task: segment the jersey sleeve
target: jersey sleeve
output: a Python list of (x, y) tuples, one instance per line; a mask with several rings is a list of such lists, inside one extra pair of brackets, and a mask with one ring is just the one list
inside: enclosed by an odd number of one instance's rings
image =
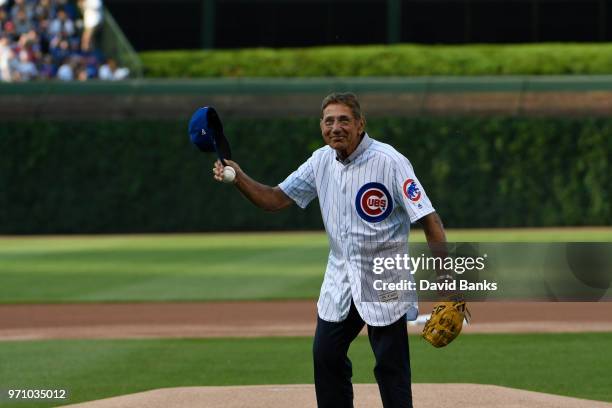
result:
[(409, 217), (412, 224), (421, 218), (435, 211), (422, 185), (417, 178), (415, 174), (412, 166), (408, 159), (402, 156), (396, 163), (394, 189), (399, 198)]
[(313, 158), (311, 157), (296, 170), (287, 177), (284, 181), (279, 184), (279, 188), (301, 208), (305, 208), (317, 195), (314, 171), (312, 165)]

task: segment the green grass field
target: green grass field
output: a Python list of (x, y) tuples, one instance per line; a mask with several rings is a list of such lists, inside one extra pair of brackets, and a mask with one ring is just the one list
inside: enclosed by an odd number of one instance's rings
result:
[[(261, 338), (248, 339), (127, 340), (4, 342), (0, 348), (0, 383), (2, 387), (67, 388), (71, 396), (71, 403), (164, 387), (187, 386), (312, 383), (311, 338)], [(612, 401), (609, 369), (612, 365), (612, 333), (495, 335), (464, 335), (451, 346), (444, 349), (435, 349), (418, 337), (412, 336), (410, 341), (413, 381), (417, 383), (432, 382), (458, 382), (491, 384), (597, 400)], [(354, 367), (354, 383), (373, 383), (373, 356), (366, 337), (360, 337), (353, 344), (350, 352)], [(6, 406), (23, 407), (42, 407), (52, 405), (20, 403)]]
[[(152, 301), (184, 301), (290, 299), (317, 298), (327, 258), (328, 248), (327, 238), (323, 232), (306, 233), (252, 233), (184, 235), (29, 237), (0, 237), (0, 303)], [(448, 231), (449, 240), (459, 242), (531, 242), (576, 241), (612, 241), (612, 228), (566, 229), (466, 230)], [(424, 242), (422, 231), (415, 230), (412, 238), (412, 242)]]

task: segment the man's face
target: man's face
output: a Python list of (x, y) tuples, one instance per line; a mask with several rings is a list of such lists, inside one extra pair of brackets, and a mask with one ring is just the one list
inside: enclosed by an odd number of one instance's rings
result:
[(330, 104), (323, 110), (323, 117), (320, 122), (321, 129), (324, 140), (328, 145), (346, 157), (352, 153), (358, 145), (360, 140), (360, 136), (363, 131), (363, 121), (354, 118), (352, 111), (348, 106), (341, 104)]

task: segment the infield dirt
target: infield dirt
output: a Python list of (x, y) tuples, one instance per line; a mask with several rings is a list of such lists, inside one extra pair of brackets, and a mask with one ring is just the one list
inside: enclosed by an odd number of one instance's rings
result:
[[(313, 336), (316, 319), (316, 305), (314, 301), (269, 302), (154, 303), (108, 304), (54, 304), (32, 305), (0, 305), (0, 340), (124, 338), (247, 337), (282, 336)], [(468, 304), (472, 314), (472, 322), (463, 329), (468, 333), (581, 332), (612, 331), (612, 302), (589, 303), (585, 302), (557, 303), (539, 302), (476, 302)], [(431, 309), (431, 303), (422, 303), (420, 307), (421, 313), (428, 313)], [(420, 326), (409, 326), (409, 331), (419, 332)]]

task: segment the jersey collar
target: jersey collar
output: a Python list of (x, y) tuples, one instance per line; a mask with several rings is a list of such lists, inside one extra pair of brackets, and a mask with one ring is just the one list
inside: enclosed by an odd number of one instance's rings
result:
[(359, 144), (353, 153), (348, 157), (344, 160), (339, 159), (336, 155), (336, 160), (345, 166), (353, 162), (358, 156), (369, 148), (373, 141), (368, 135), (369, 134), (365, 133)]

